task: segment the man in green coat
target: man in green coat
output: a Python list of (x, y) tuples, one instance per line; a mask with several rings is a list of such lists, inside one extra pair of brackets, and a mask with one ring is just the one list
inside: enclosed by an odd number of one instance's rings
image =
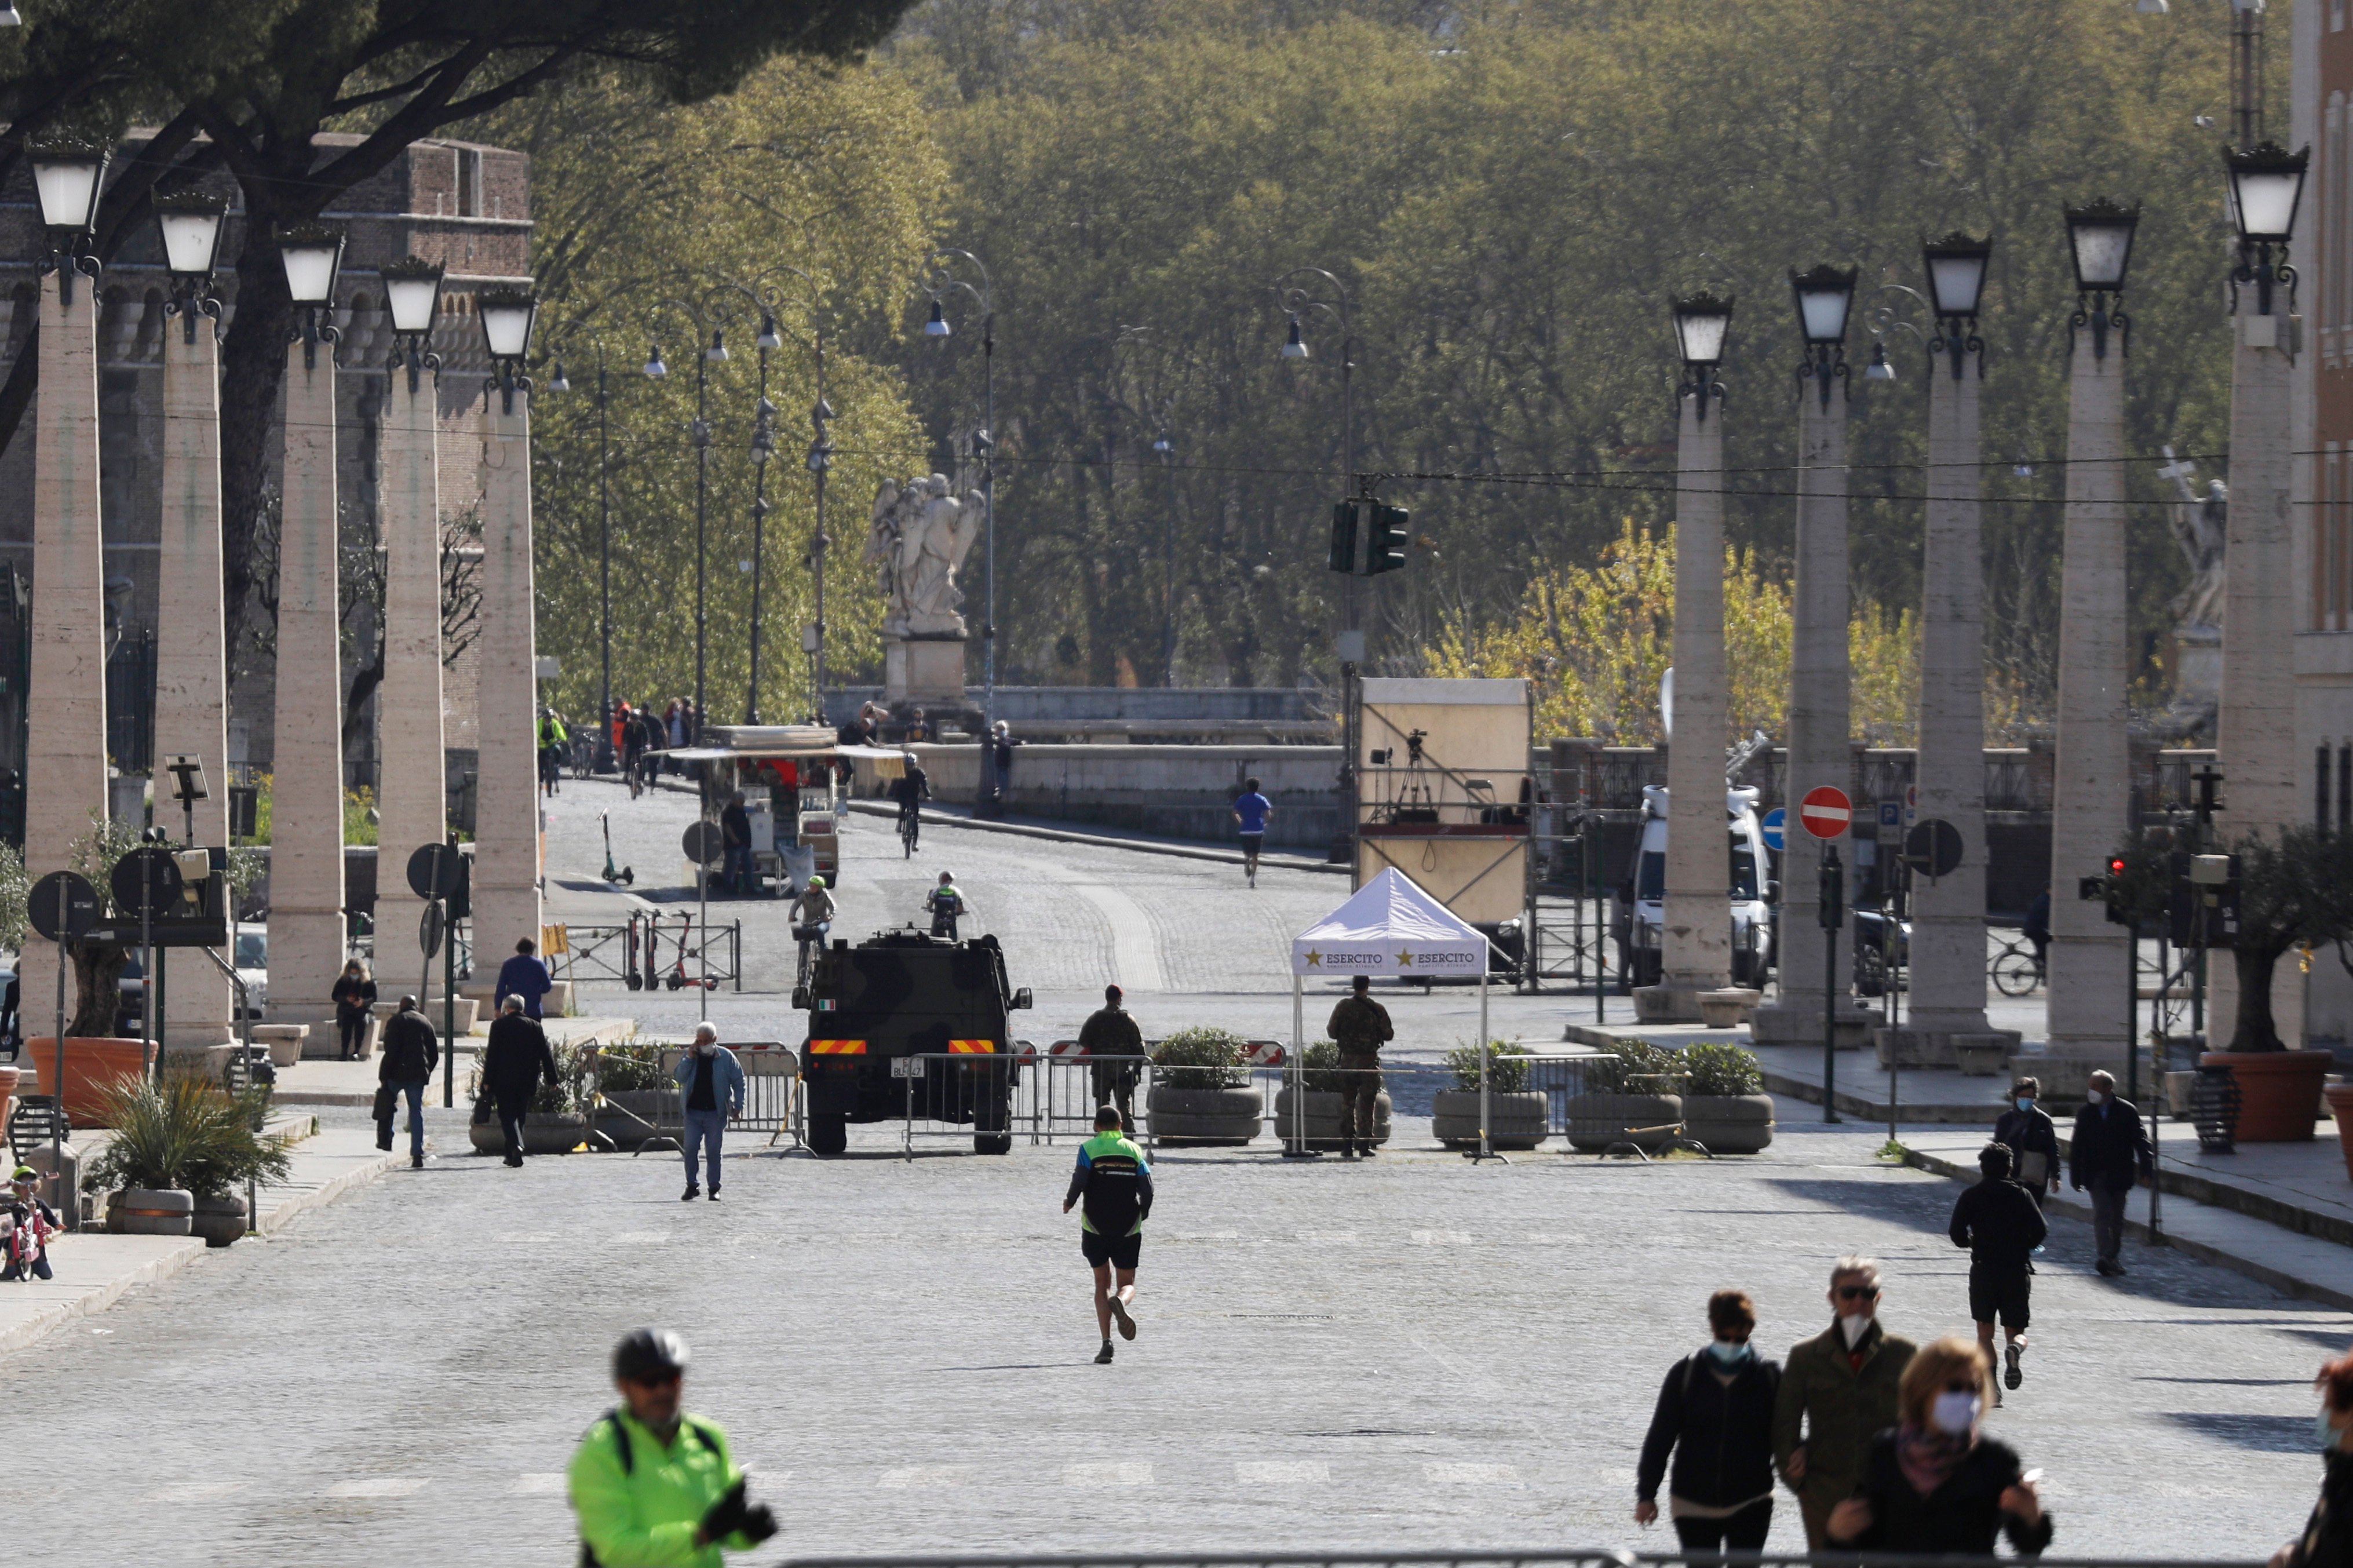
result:
[(1795, 1345), (1788, 1354), (1776, 1402), (1771, 1441), (1777, 1467), (1799, 1499), (1810, 1550), (1825, 1550), (1831, 1510), (1855, 1492), (1873, 1436), (1897, 1424), (1897, 1385), (1916, 1348), (1911, 1340), (1886, 1335), (1875, 1318), (1882, 1290), (1877, 1261), (1850, 1255), (1834, 1264), (1829, 1296), (1835, 1320), (1824, 1333)]
[(682, 1414), (681, 1395), (688, 1349), (675, 1332), (648, 1328), (630, 1331), (613, 1352), (613, 1376), (625, 1403), (598, 1419), (585, 1434), (568, 1468), (569, 1491), (584, 1547), (581, 1562), (600, 1568), (722, 1568), (722, 1550), (744, 1551), (771, 1537), (777, 1528), (768, 1507), (746, 1503), (744, 1476), (732, 1459), (724, 1434), (714, 1424)]

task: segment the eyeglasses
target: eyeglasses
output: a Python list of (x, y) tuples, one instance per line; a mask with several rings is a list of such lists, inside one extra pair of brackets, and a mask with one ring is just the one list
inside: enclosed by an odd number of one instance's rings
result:
[(1837, 1287), (1836, 1293), (1841, 1299), (1872, 1299), (1879, 1297), (1882, 1291), (1878, 1286), (1847, 1286)]

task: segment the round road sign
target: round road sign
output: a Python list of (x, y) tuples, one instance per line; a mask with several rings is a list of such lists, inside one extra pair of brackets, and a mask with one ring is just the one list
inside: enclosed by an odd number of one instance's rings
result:
[(1852, 814), (1852, 805), (1846, 794), (1836, 787), (1821, 786), (1809, 791), (1802, 799), (1799, 810), (1799, 821), (1809, 835), (1824, 840), (1833, 840), (1847, 834)]
[(135, 848), (123, 854), (115, 863), (110, 874), (110, 885), (116, 905), (126, 916), (136, 916), (142, 913), (142, 904), (152, 916), (163, 915), (180, 898), (183, 884), (176, 861), (171, 852), (152, 844)]
[(455, 894), (465, 879), (461, 854), (456, 846), (443, 842), (418, 845), (408, 858), (406, 869), (406, 881), (417, 897), (427, 900), (445, 899)]
[(1935, 879), (1952, 874), (1962, 862), (1964, 847), (1962, 834), (1950, 821), (1930, 818), (1920, 821), (1906, 832), (1903, 851), (1903, 861), (1916, 874)]
[(428, 960), (438, 953), (443, 939), (445, 925), (442, 903), (437, 900), (427, 903), (421, 915), (418, 937), (422, 956)]
[(1786, 808), (1777, 807), (1767, 813), (1761, 821), (1761, 833), (1767, 849), (1774, 852), (1782, 852), (1785, 847)]
[(701, 865), (711, 865), (722, 859), (723, 852), (723, 836), (718, 824), (712, 821), (699, 821), (687, 826), (682, 838), (682, 852), (688, 860)]
[(99, 915), (99, 895), (91, 883), (71, 871), (57, 871), (45, 875), (33, 886), (28, 898), (28, 916), (37, 934), (53, 941), (76, 941), (95, 927)]

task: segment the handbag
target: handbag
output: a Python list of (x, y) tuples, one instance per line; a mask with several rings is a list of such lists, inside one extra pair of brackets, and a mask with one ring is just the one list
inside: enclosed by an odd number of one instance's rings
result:
[(373, 1106), (373, 1118), (381, 1123), (389, 1122), (395, 1118), (396, 1101), (396, 1093), (393, 1086), (387, 1084), (377, 1086)]
[(2043, 1150), (2027, 1150), (2020, 1156), (2018, 1180), (2021, 1185), (2033, 1189), (2046, 1184), (2049, 1177), (2048, 1158)]
[(486, 1090), (478, 1096), (474, 1103), (471, 1115), (472, 1125), (486, 1125), (493, 1119), (495, 1098)]

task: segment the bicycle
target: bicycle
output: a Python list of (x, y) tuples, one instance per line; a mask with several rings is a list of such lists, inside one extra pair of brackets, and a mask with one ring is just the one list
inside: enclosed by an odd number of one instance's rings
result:
[(911, 807), (902, 810), (898, 823), (898, 832), (902, 842), (904, 858), (911, 859), (917, 848), (920, 825), (919, 810)]
[(2021, 997), (2029, 995), (2045, 982), (2044, 966), (2031, 942), (2021, 939), (2008, 940), (1990, 961), (1991, 977), (1998, 991), (2006, 996)]

